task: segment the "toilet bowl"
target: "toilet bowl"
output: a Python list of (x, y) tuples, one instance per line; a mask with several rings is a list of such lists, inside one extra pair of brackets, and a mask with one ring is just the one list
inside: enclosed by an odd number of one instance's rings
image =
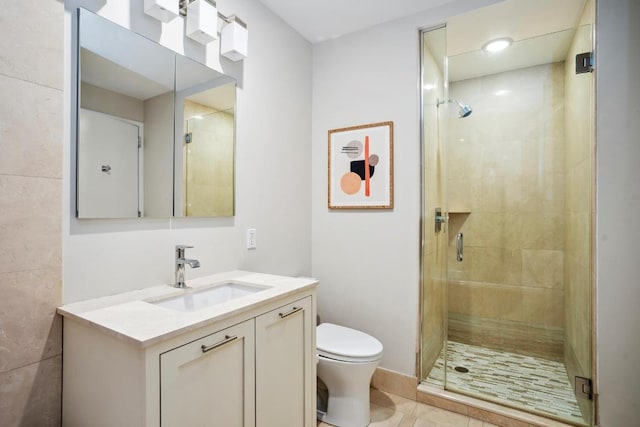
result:
[(370, 421), (369, 389), (371, 378), (382, 356), (383, 346), (377, 339), (360, 331), (329, 323), (324, 323), (317, 326), (316, 332), (318, 361), (317, 370), (317, 376), (325, 384), (328, 391), (328, 396), (326, 412), (318, 411), (318, 419), (326, 423), (341, 427), (366, 427)]

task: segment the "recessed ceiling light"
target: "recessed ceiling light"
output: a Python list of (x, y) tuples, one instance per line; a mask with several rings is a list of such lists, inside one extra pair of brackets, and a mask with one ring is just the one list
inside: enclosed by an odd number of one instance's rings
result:
[(501, 51), (508, 47), (513, 41), (512, 39), (504, 37), (505, 38), (500, 38), (492, 40), (488, 42), (483, 46), (483, 50), (494, 53)]

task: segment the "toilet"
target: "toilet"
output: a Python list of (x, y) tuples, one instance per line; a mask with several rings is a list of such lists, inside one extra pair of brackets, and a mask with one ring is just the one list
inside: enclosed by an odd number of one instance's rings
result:
[(318, 362), (317, 369), (317, 376), (325, 384), (328, 391), (328, 396), (326, 412), (318, 410), (318, 419), (326, 423), (341, 427), (364, 427), (369, 425), (370, 419), (369, 389), (371, 378), (382, 356), (384, 346), (376, 338), (357, 330), (329, 323), (323, 323), (317, 326), (316, 334)]

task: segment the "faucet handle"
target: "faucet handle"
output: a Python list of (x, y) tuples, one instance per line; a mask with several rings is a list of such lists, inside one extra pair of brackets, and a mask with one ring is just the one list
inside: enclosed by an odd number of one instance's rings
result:
[(185, 249), (192, 248), (193, 248), (193, 246), (185, 245), (177, 245), (176, 244), (175, 249), (176, 258), (184, 258), (185, 256)]

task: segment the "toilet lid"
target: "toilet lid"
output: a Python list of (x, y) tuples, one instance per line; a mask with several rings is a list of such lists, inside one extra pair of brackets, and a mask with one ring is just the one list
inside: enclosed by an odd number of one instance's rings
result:
[(363, 332), (349, 328), (329, 323), (323, 323), (317, 326), (316, 334), (318, 354), (334, 359), (348, 361), (368, 361), (377, 359), (381, 356), (383, 349), (382, 343), (375, 338)]

